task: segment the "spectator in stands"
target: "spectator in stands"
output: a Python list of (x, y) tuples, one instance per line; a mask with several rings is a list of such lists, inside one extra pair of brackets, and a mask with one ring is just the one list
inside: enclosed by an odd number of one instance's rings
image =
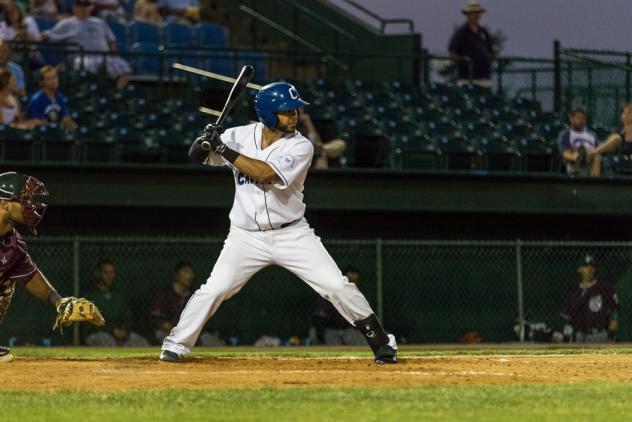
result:
[(12, 54), (12, 50), (10, 46), (6, 41), (0, 40), (0, 70), (4, 69), (9, 71), (15, 77), (16, 81), (16, 93), (20, 96), (25, 96), (25, 84), (24, 73), (22, 67), (18, 64), (10, 60)]
[[(76, 0), (73, 9), (74, 16), (66, 18), (57, 23), (53, 28), (43, 33), (44, 37), (53, 42), (65, 42), (78, 44), (88, 51), (97, 51), (107, 53), (105, 63), (106, 72), (110, 78), (116, 79), (116, 84), (119, 89), (128, 83), (132, 70), (129, 63), (116, 54), (116, 38), (107, 24), (103, 19), (91, 16), (94, 6), (92, 0)], [(85, 69), (96, 74), (104, 67), (104, 54), (93, 54), (83, 56)], [(80, 69), (82, 56), (74, 56), (73, 61), (74, 69)]]
[(473, 83), (480, 86), (491, 88), (491, 69), (494, 52), (494, 41), (487, 29), (479, 24), (481, 16), (485, 11), (477, 1), (473, 0), (468, 3), (467, 6), (462, 9), (462, 13), (466, 16), (467, 22), (454, 33), (449, 44), (449, 49), (450, 55), (456, 59), (465, 58), (469, 58), (471, 62), (461, 61), (457, 62), (458, 76), (457, 84), (470, 83), (470, 62), (472, 69), (471, 79)]
[(191, 286), (195, 276), (191, 262), (183, 261), (177, 264), (173, 277), (172, 282), (155, 293), (151, 302), (151, 315), (154, 320), (155, 334), (157, 342), (161, 344), (164, 339), (177, 324), (182, 310), (191, 296)]
[(331, 122), (331, 129), (326, 131), (325, 143), (322, 139), (312, 120), (310, 115), (306, 113), (302, 109), (300, 110), (297, 130), (310, 140), (314, 146), (314, 152), (313, 167), (319, 169), (323, 169), (340, 166), (340, 160), (346, 148), (346, 142), (338, 137), (335, 128), (335, 122)]
[(59, 0), (33, 0), (32, 4), (31, 15), (48, 19), (52, 19), (56, 20), (58, 16), (59, 12)]
[(595, 343), (613, 341), (617, 330), (617, 318), (618, 298), (611, 285), (605, 282), (598, 281), (595, 276), (594, 258), (590, 255), (586, 255), (577, 270), (581, 280), (578, 286), (573, 289), (561, 314), (564, 319), (568, 320), (569, 326), (565, 327), (564, 332), (573, 334), (575, 342), (582, 343)]
[(163, 23), (163, 19), (159, 11), (158, 7), (157, 0), (136, 0), (134, 7), (134, 20), (141, 21), (160, 25)]
[(158, 0), (158, 6), (161, 13), (167, 22), (196, 23), (199, 19), (199, 5), (198, 0)]
[(19, 129), (31, 129), (37, 126), (45, 123), (45, 121), (38, 119), (25, 119), (21, 113), (20, 104), (14, 94), (17, 90), (16, 83), (16, 78), (5, 68), (0, 71), (0, 124), (7, 125)]
[[(356, 327), (342, 317), (333, 304), (328, 300), (319, 296), (312, 316), (312, 326), (310, 329), (310, 336), (314, 343), (323, 343), (329, 345), (359, 345), (366, 344), (366, 340)], [(359, 281), (359, 270), (354, 267), (347, 267), (343, 272), (350, 283), (357, 285)]]
[(37, 23), (33, 17), (29, 16), (24, 17), (23, 11), (20, 8), (16, 3), (12, 1), (4, 2), (4, 18), (0, 23), (0, 39), (7, 41), (23, 41), (40, 42), (42, 39)]
[(622, 128), (621, 130), (610, 135), (605, 141), (600, 144), (592, 151), (588, 155), (601, 162), (602, 156), (608, 154), (618, 154), (632, 160), (632, 103), (624, 104), (624, 105), (620, 109), (620, 116), (622, 123)]
[(69, 114), (68, 110), (66, 97), (59, 92), (59, 79), (57, 71), (54, 67), (47, 65), (39, 70), (41, 87), (30, 99), (26, 111), (27, 118), (34, 118), (48, 121), (50, 123), (57, 123), (63, 130), (71, 130), (77, 127), (77, 125)]
[(591, 154), (598, 144), (597, 134), (587, 128), (588, 112), (582, 107), (575, 107), (570, 112), (568, 116), (569, 120), (569, 127), (561, 131), (558, 138), (558, 144), (561, 155), (566, 168), (567, 174), (581, 176), (599, 176), (601, 168), (601, 160), (595, 160)]
[[(154, 321), (154, 331), (157, 343), (161, 345), (164, 339), (178, 323), (182, 310), (188, 301), (192, 294), (190, 290), (195, 276), (192, 264), (187, 261), (182, 261), (177, 264), (171, 283), (155, 293), (151, 303), (151, 314)], [(212, 346), (225, 345), (225, 343), (214, 334), (203, 332), (198, 339), (198, 345), (205, 346)]]
[(93, 301), (101, 311), (107, 324), (102, 327), (87, 327), (88, 329), (99, 330), (90, 334), (86, 337), (86, 344), (90, 346), (104, 346), (113, 347), (117, 346), (132, 347), (137, 347), (148, 346), (149, 342), (143, 337), (136, 333), (131, 331), (129, 327), (133, 317), (131, 310), (126, 301), (121, 294), (113, 290), (116, 277), (116, 270), (112, 261), (108, 260), (102, 260), (97, 265), (95, 272), (96, 281), (95, 288), (85, 296)]

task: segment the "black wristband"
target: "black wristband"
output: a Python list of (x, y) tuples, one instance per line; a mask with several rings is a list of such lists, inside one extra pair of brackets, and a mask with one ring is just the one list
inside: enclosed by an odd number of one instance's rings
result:
[(222, 153), (221, 154), (224, 158), (232, 164), (233, 164), (240, 154), (230, 148), (226, 147)]
[(62, 298), (56, 291), (51, 291), (48, 296), (48, 301), (51, 305), (55, 306), (55, 303)]

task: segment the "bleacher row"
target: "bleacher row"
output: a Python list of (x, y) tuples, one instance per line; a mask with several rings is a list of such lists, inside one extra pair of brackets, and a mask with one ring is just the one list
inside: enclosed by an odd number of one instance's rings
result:
[[(106, 20), (117, 39), (117, 52), (128, 59), (137, 75), (157, 76), (168, 73), (172, 62), (178, 62), (222, 74), (232, 74), (246, 63), (255, 63), (256, 79), (263, 80), (267, 79), (266, 55), (260, 52), (245, 50), (234, 52), (228, 50), (228, 31), (226, 27), (208, 22), (199, 23), (193, 26), (180, 23), (166, 23), (160, 26), (146, 22), (132, 21), (125, 24), (114, 20)], [(40, 49), (47, 63), (55, 65), (65, 58), (61, 50), (49, 48), (49, 44), (44, 43)], [(57, 23), (53, 20), (38, 17), (36, 20), (41, 31), (52, 28)], [(156, 55), (163, 54), (162, 60)]]
[[(508, 99), (495, 95), (491, 91), (472, 86), (456, 87), (440, 84), (423, 87), (393, 81), (376, 84), (358, 80), (335, 84), (322, 80), (314, 80), (308, 83), (294, 82), (303, 97), (312, 103), (307, 109), (318, 128), (335, 124), (339, 136), (347, 140), (346, 162), (351, 166), (392, 167), (410, 169), (559, 172), (559, 162), (556, 142), (558, 133), (566, 124), (554, 114), (542, 111), (539, 103), (522, 98)], [(165, 163), (187, 163), (186, 152), (190, 143), (209, 121), (209, 117), (197, 111), (199, 104), (192, 86), (186, 87), (188, 95), (159, 101), (149, 100), (145, 92), (132, 83), (121, 90), (114, 90), (96, 75), (68, 71), (61, 87), (68, 97), (73, 116), (79, 125), (77, 130), (66, 133), (54, 125), (42, 126), (29, 132), (0, 126), (1, 145), (0, 158), (4, 160)], [(243, 124), (254, 118), (253, 105), (255, 91), (249, 89), (224, 125), (229, 126)], [(207, 82), (202, 78), (188, 80), (198, 88)], [(602, 140), (608, 132), (606, 128), (596, 128)]]

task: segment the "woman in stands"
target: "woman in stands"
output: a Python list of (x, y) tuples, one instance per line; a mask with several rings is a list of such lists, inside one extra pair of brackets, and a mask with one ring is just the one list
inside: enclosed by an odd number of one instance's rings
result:
[(0, 123), (9, 126), (19, 129), (31, 129), (42, 124), (47, 123), (43, 120), (37, 119), (25, 119), (22, 114), (19, 102), (14, 94), (17, 88), (15, 77), (7, 70), (0, 70)]
[(0, 38), (7, 41), (21, 41), (40, 42), (42, 38), (37, 22), (30, 16), (24, 17), (21, 8), (14, 2), (10, 1), (4, 4), (4, 19), (0, 23)]
[(627, 103), (622, 106), (620, 110), (621, 121), (623, 126), (621, 130), (610, 135), (606, 140), (601, 143), (589, 154), (599, 161), (603, 155), (610, 154), (616, 154), (621, 155), (629, 159), (632, 159), (632, 103)]
[[(37, 23), (33, 17), (29, 16), (24, 17), (23, 12), (19, 6), (13, 0), (3, 4), (4, 12), (4, 20), (0, 21), (0, 39), (7, 41), (15, 41), (38, 42), (42, 42), (42, 37)], [(35, 46), (29, 46), (30, 51), (29, 56), (34, 67), (39, 67), (45, 63), (43, 58)], [(22, 50), (19, 45), (15, 45), (13, 50)]]

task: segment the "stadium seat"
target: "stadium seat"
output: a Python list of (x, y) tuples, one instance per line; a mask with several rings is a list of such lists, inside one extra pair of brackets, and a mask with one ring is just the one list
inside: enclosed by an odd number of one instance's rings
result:
[(196, 24), (193, 29), (193, 37), (195, 45), (202, 48), (223, 48), (228, 46), (227, 37), (227, 29), (223, 26), (207, 22)]
[(234, 62), (233, 53), (228, 51), (224, 52), (199, 51), (199, 65), (202, 69), (221, 74), (226, 75), (234, 74), (233, 63)]
[(76, 144), (72, 136), (67, 136), (65, 131), (55, 124), (37, 126), (34, 130), (39, 133), (35, 136), (37, 136), (41, 144), (42, 161), (65, 162), (71, 162), (76, 160)]
[(390, 150), (390, 156), (391, 166), (395, 168), (429, 170), (435, 170), (443, 167), (443, 158), (441, 150), (426, 136), (415, 136), (401, 135), (392, 142)]
[(469, 137), (484, 136), (488, 136), (494, 134), (498, 131), (497, 127), (492, 122), (486, 121), (480, 121), (478, 122), (466, 122), (460, 126), (460, 130), (464, 133)]
[(162, 29), (164, 37), (164, 44), (168, 47), (191, 47), (193, 44), (193, 33), (190, 25), (180, 23), (170, 22), (162, 26)]
[(535, 133), (533, 126), (529, 123), (521, 122), (520, 121), (513, 123), (502, 123), (497, 126), (500, 132), (508, 137), (513, 138), (518, 138), (527, 137)]
[(519, 164), (517, 151), (513, 144), (506, 137), (498, 135), (484, 136), (474, 139), (483, 155), (484, 164), (483, 167), (488, 171), (515, 171), (519, 170)]
[(455, 170), (468, 171), (481, 169), (482, 165), (481, 153), (476, 147), (476, 145), (468, 141), (468, 139), (462, 136), (450, 137), (452, 136), (442, 136), (435, 138), (435, 143), (442, 152), (444, 157), (444, 162), (445, 170)]
[(140, 54), (132, 58), (132, 67), (134, 68), (135, 74), (149, 75), (156, 76), (160, 75), (161, 71), (160, 65), (161, 61), (160, 57), (154, 56), (160, 52), (161, 52), (161, 48), (158, 44), (142, 42), (137, 42), (131, 45), (130, 52), (137, 53), (145, 53), (146, 55)]
[(34, 20), (36, 21), (39, 31), (45, 31), (50, 29), (55, 26), (56, 22), (55, 20), (39, 16), (34, 16)]
[(38, 144), (34, 141), (34, 137), (32, 131), (17, 129), (4, 125), (0, 125), (0, 140), (1, 156), (2, 161), (19, 161), (26, 162), (38, 159), (38, 153), (37, 148)]
[(551, 172), (556, 169), (557, 157), (557, 150), (546, 142), (545, 138), (534, 135), (535, 136), (525, 137), (516, 140), (515, 144), (517, 149), (523, 158), (522, 163), (522, 170), (529, 172)]
[(426, 128), (431, 136), (451, 136), (455, 135), (457, 131), (457, 127), (455, 123), (451, 121), (431, 121), (426, 123)]
[(116, 38), (117, 52), (124, 53), (128, 51), (127, 46), (128, 45), (127, 40), (127, 27), (123, 24), (117, 21), (112, 19), (108, 19), (107, 22), (108, 25), (114, 34)]
[(240, 51), (236, 53), (237, 68), (235, 73), (238, 73), (243, 66), (247, 65), (251, 65), (255, 68), (255, 73), (252, 80), (267, 83), (269, 76), (268, 69), (267, 54), (263, 52), (251, 51)]
[(130, 44), (141, 43), (161, 44), (160, 27), (154, 24), (140, 21), (133, 21), (128, 24), (128, 41)]

